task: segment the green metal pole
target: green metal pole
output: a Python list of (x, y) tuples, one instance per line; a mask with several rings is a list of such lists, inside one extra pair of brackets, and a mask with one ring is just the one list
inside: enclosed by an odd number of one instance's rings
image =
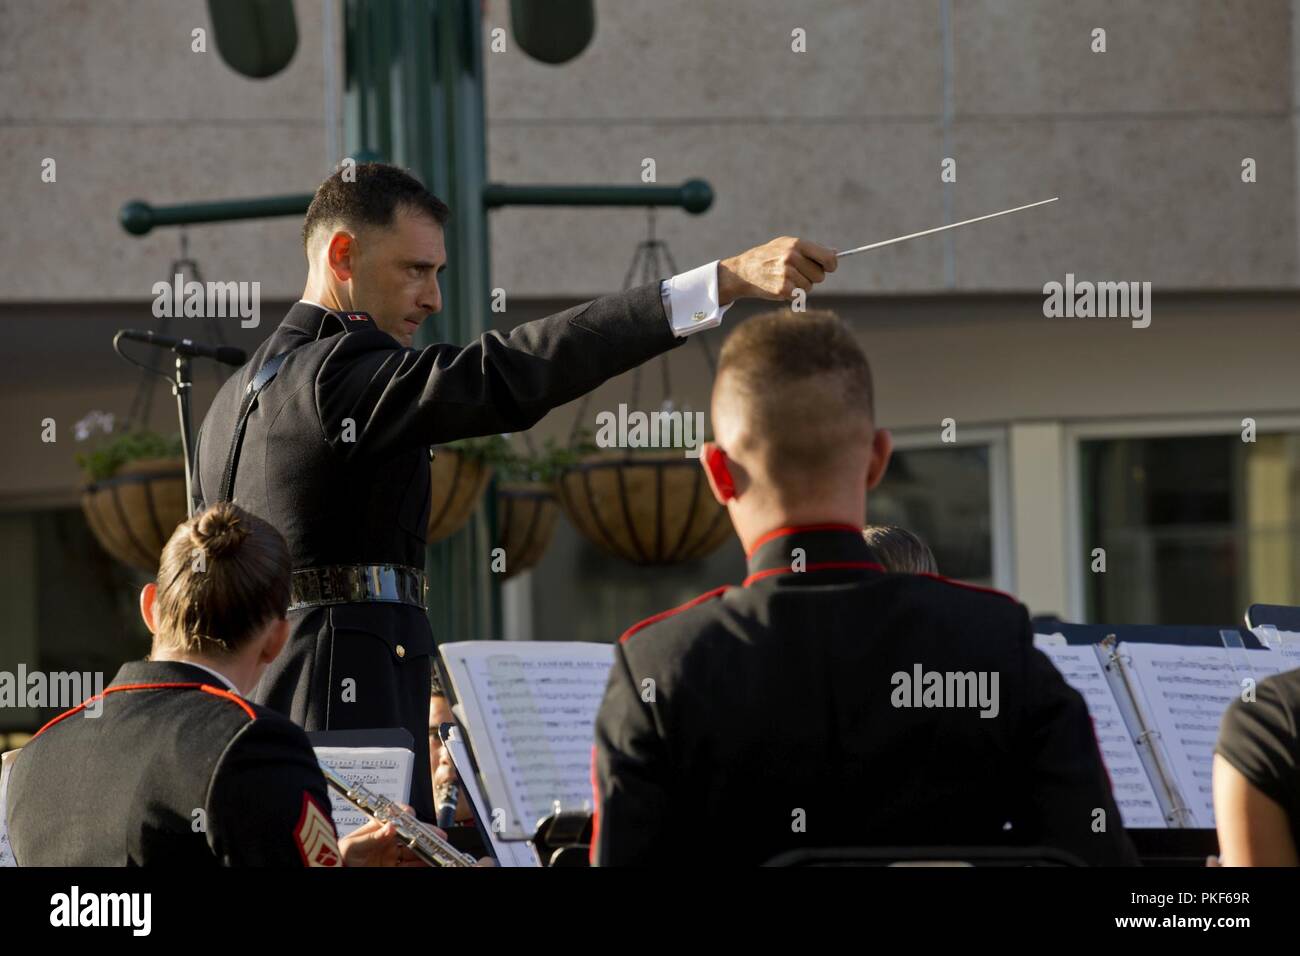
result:
[[(347, 134), (349, 150), (368, 149), (411, 171), (451, 207), (452, 216), (445, 228), (449, 267), (443, 274), (444, 311), (436, 322), (428, 323), (417, 345), (427, 345), (436, 340), (467, 343), (486, 330), (489, 271), (485, 212), (482, 199), (486, 163), (478, 0), (348, 0)], [(430, 621), (437, 641), (498, 638), (499, 585), (490, 569), (490, 551), (495, 538), (482, 505), (466, 528), (450, 539), (430, 546), (425, 561), (430, 577)]]
[(123, 205), (119, 213), (119, 222), (126, 231), (134, 235), (144, 235), (156, 227), (296, 215), (302, 216), (313, 198), (311, 193), (236, 200), (224, 200), (163, 206), (154, 206), (140, 200), (133, 200)]
[[(679, 207), (692, 214), (702, 213), (711, 206), (713, 195), (712, 187), (704, 180), (693, 179), (676, 186), (567, 185), (485, 184), (480, 197), (487, 210), (509, 206), (637, 207), (664, 206)], [(145, 235), (155, 227), (231, 221), (246, 219), (304, 215), (312, 198), (311, 193), (155, 206), (139, 199), (124, 203), (119, 213), (120, 223), (126, 231), (135, 235)], [(426, 124), (415, 126), (413, 115), (410, 121), (392, 128), (391, 134), (375, 129), (375, 138), (394, 142), (399, 155), (408, 141), (411, 147), (407, 154), (435, 156), (432, 129)], [(358, 113), (351, 125), (367, 129), (366, 98), (358, 96), (356, 105)], [(383, 159), (380, 153), (362, 149), (349, 154), (359, 162)], [(403, 114), (411, 112), (409, 103), (403, 107)], [(434, 192), (447, 190), (446, 182)]]
[(556, 185), (488, 184), (483, 191), (484, 204), (489, 208), (526, 205), (547, 206), (678, 206), (693, 214), (703, 213), (712, 205), (714, 191), (705, 180), (693, 179), (676, 186), (644, 186)]

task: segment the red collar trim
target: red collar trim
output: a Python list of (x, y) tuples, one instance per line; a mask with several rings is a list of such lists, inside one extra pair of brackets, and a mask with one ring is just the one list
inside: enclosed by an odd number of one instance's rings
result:
[(1015, 603), (1020, 603), (1018, 598), (1004, 591), (972, 584), (930, 572), (918, 572), (917, 576), (927, 577), (957, 587), (981, 593), (991, 594), (1011, 601)]
[(852, 561), (836, 561), (834, 562), (821, 562), (808, 565), (802, 572), (797, 572), (789, 567), (782, 567), (766, 569), (755, 572), (744, 579), (742, 586), (746, 587), (759, 580), (776, 575), (789, 574), (802, 574), (824, 570), (855, 569), (867, 569), (887, 573), (885, 568), (876, 562)]
[(226, 699), (242, 708), (250, 719), (256, 719), (256, 714), (248, 703), (240, 697), (228, 690), (218, 688), (207, 684), (179, 682), (177, 683), (150, 683), (128, 684), (111, 687), (99, 694), (92, 696), (79, 705), (55, 717), (38, 730), (31, 739), (35, 738), (54, 725), (82, 711), (95, 701), (104, 698), (109, 694), (124, 691), (166, 689), (194, 689)]
[(862, 528), (844, 523), (819, 523), (784, 527), (778, 528), (761, 535), (753, 544), (746, 554), (747, 558), (752, 557), (765, 544), (780, 537), (802, 532), (829, 531), (846, 531), (861, 535)]
[(729, 588), (728, 584), (713, 589), (679, 606), (658, 613), (639, 622), (628, 629), (621, 636), (618, 642), (623, 643), (636, 633), (657, 622), (723, 594)]

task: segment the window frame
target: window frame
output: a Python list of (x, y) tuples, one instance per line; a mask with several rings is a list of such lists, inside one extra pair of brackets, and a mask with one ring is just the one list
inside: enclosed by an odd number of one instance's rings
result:
[(1094, 624), (1086, 616), (1086, 577), (1089, 564), (1083, 539), (1082, 460), (1082, 442), (1089, 441), (1146, 438), (1210, 437), (1242, 433), (1244, 418), (1254, 418), (1257, 434), (1284, 432), (1300, 433), (1300, 412), (1245, 412), (1238, 414), (1212, 414), (1185, 416), (1152, 416), (1098, 419), (1063, 423), (1065, 459), (1066, 545), (1067, 606), (1065, 612), (1069, 621)]

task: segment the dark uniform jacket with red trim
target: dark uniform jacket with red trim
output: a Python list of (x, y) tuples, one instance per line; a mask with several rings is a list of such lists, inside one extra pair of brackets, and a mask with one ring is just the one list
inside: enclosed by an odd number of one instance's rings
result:
[(342, 865), (325, 784), (304, 731), (282, 716), (228, 692), (210, 672), (182, 662), (142, 662), (126, 663), (103, 694), (98, 717), (87, 716), (96, 708), (74, 709), (51, 722), (23, 747), (13, 766), (8, 793), (8, 830), (19, 866), (265, 866)]
[[(619, 643), (596, 727), (593, 775), (598, 810), (592, 854), (596, 864), (676, 864), (688, 860), (757, 865), (786, 851), (859, 846), (1052, 846), (1093, 864), (1136, 864), (1135, 851), (1123, 830), (1084, 702), (1033, 643), (1027, 609), (1007, 596), (930, 576), (883, 573), (856, 528), (835, 526), (775, 532), (755, 548), (744, 587), (719, 589), (631, 629)], [(923, 706), (922, 688), (904, 685), (925, 672), (968, 674), (998, 675), (995, 717), (992, 707), (957, 706), (957, 695), (929, 699), (949, 706)]]
[[(246, 365), (223, 385), (206, 416), (197, 442), (196, 495), (206, 505), (217, 500), (244, 391), (255, 373), (274, 355), (289, 354), (250, 412), (234, 481), (233, 497), (240, 505), (274, 524), (287, 539), (295, 569), (345, 564), (398, 564), (423, 570), (429, 514), (431, 446), (458, 439), (527, 429), (555, 407), (575, 399), (610, 378), (686, 341), (672, 334), (656, 282), (623, 293), (604, 297), (502, 333), (490, 331), (469, 346), (435, 345), (419, 350), (405, 348), (362, 313), (341, 316), (299, 301)], [(430, 660), (434, 639), (426, 614), (412, 604), (354, 603), (301, 609), (290, 614), (291, 639), (250, 696), (288, 716), (307, 730), (406, 727), (418, 744), (427, 739)], [(416, 758), (410, 802), (420, 817), (434, 820), (428, 754)]]

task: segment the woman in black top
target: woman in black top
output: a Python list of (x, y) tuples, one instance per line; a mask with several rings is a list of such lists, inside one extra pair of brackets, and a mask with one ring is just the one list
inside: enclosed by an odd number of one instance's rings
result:
[(1213, 789), (1221, 863), (1228, 866), (1294, 866), (1300, 863), (1300, 740), (1296, 727), (1300, 718), (1300, 668), (1260, 680), (1253, 701), (1234, 700), (1223, 716), (1214, 760)]

